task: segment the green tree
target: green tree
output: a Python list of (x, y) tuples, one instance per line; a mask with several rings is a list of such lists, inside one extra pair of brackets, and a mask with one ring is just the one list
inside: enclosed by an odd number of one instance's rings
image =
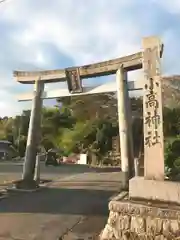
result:
[(164, 133), (165, 137), (170, 137), (178, 135), (180, 132), (180, 108), (175, 108), (169, 109), (171, 108), (164, 107), (163, 111), (164, 125)]
[(116, 97), (114, 93), (108, 93), (104, 94), (95, 94), (93, 95), (75, 96), (67, 98), (57, 99), (58, 103), (62, 104), (62, 107), (66, 107), (66, 109), (68, 108), (72, 115), (74, 117), (79, 121), (86, 121), (87, 119), (91, 120), (92, 119), (99, 119), (97, 118), (106, 119), (110, 119), (113, 121), (117, 122), (117, 101)]
[(61, 110), (57, 107), (51, 108), (53, 107), (49, 108), (45, 108), (43, 109), (42, 126), (42, 139), (41, 143), (45, 148), (46, 150), (53, 147), (57, 147), (59, 144), (58, 142), (63, 130), (65, 129), (72, 128), (75, 123), (75, 119), (71, 116), (69, 112), (65, 111), (59, 111)]

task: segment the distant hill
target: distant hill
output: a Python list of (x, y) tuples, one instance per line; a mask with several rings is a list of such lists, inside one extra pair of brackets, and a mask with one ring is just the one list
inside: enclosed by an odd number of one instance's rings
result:
[(167, 107), (174, 108), (172, 107), (177, 107), (178, 104), (180, 108), (180, 75), (174, 75), (176, 76), (164, 77), (162, 81), (163, 101), (163, 105)]

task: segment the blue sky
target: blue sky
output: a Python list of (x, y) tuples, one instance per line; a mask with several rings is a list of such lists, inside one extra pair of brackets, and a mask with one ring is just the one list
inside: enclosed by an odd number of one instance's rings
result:
[[(31, 107), (29, 103), (18, 103), (16, 97), (18, 93), (29, 91), (33, 87), (16, 83), (12, 74), (13, 70), (42, 70), (68, 67), (74, 65), (81, 65), (131, 54), (141, 49), (141, 41), (142, 37), (153, 35), (158, 35), (162, 40), (165, 45), (164, 54), (162, 62), (162, 71), (164, 75), (176, 74), (180, 74), (180, 0), (175, 0), (93, 0), (8, 0), (0, 5), (0, 79), (1, 83), (0, 94), (0, 116), (19, 114), (23, 109)], [(130, 73), (130, 79), (136, 79), (142, 77), (142, 72)], [(86, 83), (94, 83), (108, 80), (101, 78), (86, 81)], [(46, 89), (61, 87), (59, 83), (51, 86), (49, 84)]]

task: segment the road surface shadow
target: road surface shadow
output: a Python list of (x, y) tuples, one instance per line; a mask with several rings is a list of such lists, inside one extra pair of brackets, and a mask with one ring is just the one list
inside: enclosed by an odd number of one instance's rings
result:
[(102, 190), (86, 189), (50, 188), (45, 188), (40, 191), (32, 193), (24, 193), (15, 195), (8, 198), (0, 201), (0, 213), (31, 213), (38, 214), (36, 213), (55, 214), (86, 215), (87, 216), (97, 215), (102, 216), (108, 216), (108, 204), (110, 197), (117, 192), (114, 190)]
[[(85, 165), (73, 164), (69, 164), (63, 163), (58, 166), (45, 166), (45, 164), (41, 162), (40, 166), (40, 170), (41, 174), (48, 173), (58, 173), (68, 174), (73, 173), (71, 174), (90, 172), (119, 172), (121, 171), (120, 167), (101, 167)], [(6, 163), (4, 164), (0, 164), (0, 172), (3, 173), (17, 173), (21, 174), (23, 170), (23, 164), (10, 164)]]
[(116, 172), (121, 172), (121, 168), (119, 167), (94, 167), (94, 171), (97, 172), (103, 172), (101, 173), (105, 172), (103, 173), (109, 172), (113, 172), (111, 173)]
[(69, 173), (71, 170), (74, 173), (97, 172), (101, 173), (112, 172), (120, 172), (121, 170), (121, 168), (119, 167), (105, 167), (91, 166), (87, 165), (71, 164), (67, 164), (63, 163), (58, 166), (54, 167), (53, 166), (49, 166), (45, 167), (43, 165), (43, 170), (45, 171), (52, 170), (57, 171), (62, 170), (63, 173)]

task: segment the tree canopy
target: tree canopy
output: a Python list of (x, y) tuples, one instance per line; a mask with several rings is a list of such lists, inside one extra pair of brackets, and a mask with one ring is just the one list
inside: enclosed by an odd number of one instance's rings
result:
[[(58, 99), (56, 106), (50, 107), (44, 107), (42, 111), (41, 134), (41, 145), (43, 149), (47, 150), (54, 147), (61, 149), (65, 156), (72, 153), (91, 152), (97, 155), (100, 159), (112, 150), (112, 137), (119, 135), (117, 109), (117, 103), (116, 94), (109, 94), (88, 95), (77, 97), (77, 96)], [(5, 139), (11, 142), (18, 152), (20, 156), (24, 156), (27, 138), (30, 115), (30, 110), (25, 110), (21, 115), (13, 117), (5, 117), (0, 119), (0, 140)], [(164, 108), (164, 133), (165, 137), (170, 137), (178, 135), (180, 130), (180, 108)], [(142, 109), (142, 98), (131, 98), (131, 106), (134, 117), (133, 129), (134, 145), (141, 142), (143, 138)], [(134, 114), (134, 111), (139, 114)]]

